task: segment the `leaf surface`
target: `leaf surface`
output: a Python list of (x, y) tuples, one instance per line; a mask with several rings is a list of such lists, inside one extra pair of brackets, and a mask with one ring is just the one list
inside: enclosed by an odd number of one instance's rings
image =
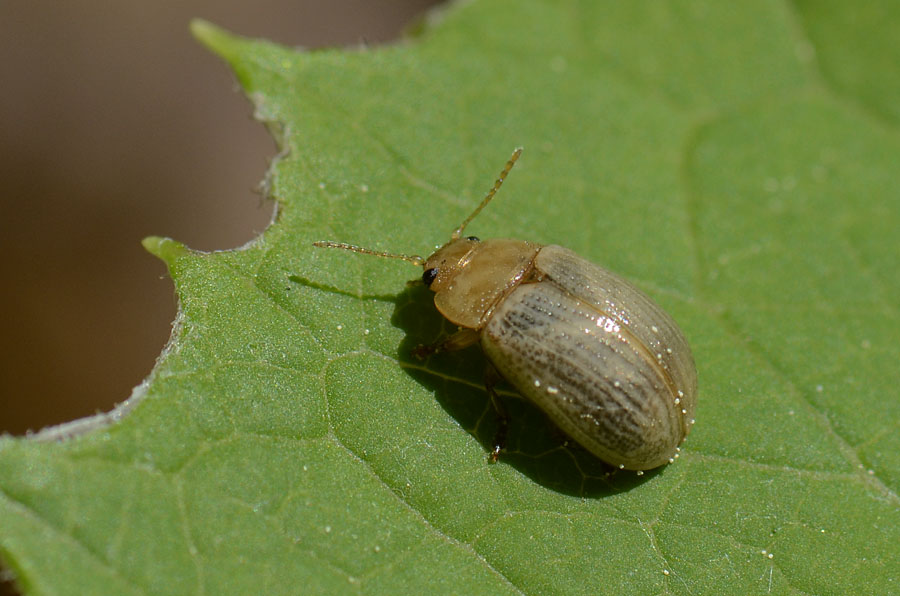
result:
[[(892, 593), (900, 591), (900, 372), (897, 343), (900, 285), (896, 164), (900, 163), (898, 59), (896, 6), (884, 0), (850, 8), (832, 0), (647, 3), (492, 0), (453, 5), (415, 38), (392, 47), (306, 53), (233, 36), (199, 21), (196, 36), (228, 62), (284, 149), (267, 179), (279, 215), (259, 240), (239, 250), (203, 254), (161, 237), (146, 239), (147, 248), (167, 263), (181, 304), (175, 331), (150, 378), (136, 390), (122, 419), (65, 441), (0, 438), (0, 554), (27, 593), (521, 593), (613, 594)], [(330, 239), (409, 254), (426, 254), (443, 242), (479, 201), (514, 146), (527, 149), (495, 201), (466, 231), (482, 237), (510, 237), (563, 245), (633, 280), (671, 312), (691, 340), (701, 379), (697, 423), (677, 463), (640, 477), (610, 470), (561, 438), (535, 409), (504, 389), (513, 419), (507, 453), (496, 466), (486, 462), (496, 422), (482, 386), (483, 359), (475, 349), (416, 362), (410, 349), (451, 330), (434, 311), (428, 291), (403, 285), (422, 273), (402, 262), (311, 248), (312, 241)]]

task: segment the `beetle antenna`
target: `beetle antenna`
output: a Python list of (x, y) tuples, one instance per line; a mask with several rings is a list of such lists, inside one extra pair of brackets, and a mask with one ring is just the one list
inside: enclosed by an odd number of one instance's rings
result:
[(404, 260), (418, 266), (423, 266), (426, 260), (422, 257), (417, 255), (407, 255), (378, 251), (373, 250), (350, 244), (328, 241), (315, 241), (312, 245), (322, 248), (335, 248), (347, 250), (354, 252), (376, 256), (380, 257), (398, 259)]
[(480, 204), (474, 211), (451, 235), (451, 240), (456, 240), (460, 238), (465, 228), (481, 211), (492, 199), (517, 161), (523, 150), (524, 149), (520, 147), (515, 149), (512, 155), (492, 187)]

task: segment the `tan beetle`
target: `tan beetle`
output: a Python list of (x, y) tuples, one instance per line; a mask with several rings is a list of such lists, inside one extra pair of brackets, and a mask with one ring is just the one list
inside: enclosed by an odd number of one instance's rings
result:
[(462, 236), (465, 228), (493, 198), (523, 150), (517, 148), (479, 207), (452, 233), (450, 241), (428, 257), (380, 252), (338, 242), (317, 242), (313, 245), (405, 260), (425, 269), (421, 280), (435, 293), (435, 306), (443, 316), (461, 329), (432, 346), (419, 346), (414, 353), (421, 358), (437, 352), (462, 349), (480, 341), (489, 362), (485, 385), (501, 421), (490, 460), (496, 461), (505, 441), (506, 415), (494, 387), (498, 373), (547, 414), (566, 433), (601, 460), (623, 469), (648, 470), (673, 461), (692, 425), (696, 401), (697, 375), (690, 347), (675, 321), (645, 294), (623, 278), (584, 259), (566, 248), (509, 239), (481, 239)]

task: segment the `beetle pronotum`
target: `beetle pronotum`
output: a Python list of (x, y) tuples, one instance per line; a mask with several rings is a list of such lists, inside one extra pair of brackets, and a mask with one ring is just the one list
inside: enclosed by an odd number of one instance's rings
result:
[(424, 268), (422, 282), (433, 291), (436, 309), (460, 330), (433, 345), (416, 348), (418, 358), (441, 351), (458, 350), (480, 342), (492, 370), (486, 377), (486, 388), (502, 420), (491, 458), (495, 461), (502, 447), (506, 427), (503, 407), (493, 387), (497, 373), (543, 410), (560, 428), (595, 456), (621, 469), (648, 470), (672, 461), (693, 423), (698, 378), (689, 345), (675, 321), (654, 302), (628, 281), (558, 245), (542, 245), (521, 240), (462, 237), (465, 228), (493, 198), (523, 150), (517, 148), (485, 198), (451, 235), (451, 239), (428, 258), (377, 251), (339, 242), (315, 242), (316, 247), (338, 248), (376, 256), (401, 259)]

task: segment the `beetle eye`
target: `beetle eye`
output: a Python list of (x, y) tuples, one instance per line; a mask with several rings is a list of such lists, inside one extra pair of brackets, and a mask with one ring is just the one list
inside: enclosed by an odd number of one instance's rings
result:
[(438, 268), (431, 268), (424, 271), (422, 278), (423, 281), (426, 286), (430, 286), (437, 276), (438, 272)]
[(470, 236), (466, 239), (475, 242), (480, 242), (480, 238), (479, 238), (476, 236)]

